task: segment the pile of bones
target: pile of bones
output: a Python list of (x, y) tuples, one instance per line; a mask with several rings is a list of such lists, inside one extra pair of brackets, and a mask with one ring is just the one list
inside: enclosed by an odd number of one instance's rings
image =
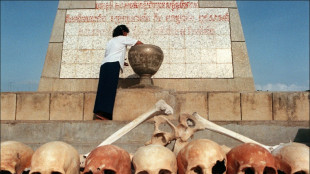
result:
[[(1, 174), (19, 174), (23, 173), (38, 174), (130, 174), (218, 174), (226, 173), (233, 174), (309, 174), (309, 147), (303, 144), (294, 142), (284, 143), (274, 146), (270, 146), (264, 145), (242, 135), (215, 124), (207, 120), (195, 113), (193, 115), (185, 114), (180, 115), (179, 121), (179, 125), (176, 126), (162, 115), (169, 115), (173, 113), (173, 109), (162, 100), (159, 100), (152, 108), (129, 123), (109, 137), (89, 153), (80, 155), (75, 148), (65, 142), (55, 141), (44, 144), (34, 151), (32, 148), (20, 142), (12, 141), (1, 142)], [(155, 131), (150, 141), (144, 146), (139, 148), (134, 154), (129, 154), (126, 150), (111, 144), (144, 121), (154, 116), (155, 126)], [(208, 129), (231, 137), (243, 143), (233, 148), (222, 146), (211, 140), (207, 139), (197, 139), (189, 142), (189, 140), (195, 132), (204, 129)], [(166, 132), (159, 129), (161, 124), (165, 124), (170, 126), (172, 131)], [(171, 142), (175, 143), (171, 151), (167, 146)]]

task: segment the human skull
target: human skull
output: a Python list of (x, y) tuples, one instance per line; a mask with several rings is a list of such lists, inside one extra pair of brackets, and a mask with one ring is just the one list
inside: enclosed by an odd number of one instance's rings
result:
[(309, 174), (309, 147), (305, 145), (304, 144), (291, 142), (292, 143), (286, 143), (279, 146), (279, 147), (272, 151), (272, 155), (273, 155), (278, 158), (289, 164), (291, 168), (291, 173), (296, 174)]
[(189, 143), (179, 152), (177, 156), (178, 172), (180, 174), (220, 174), (225, 173), (226, 169), (226, 155), (223, 149), (216, 143), (210, 140), (206, 139), (199, 139), (193, 141)]
[(194, 133), (200, 130), (201, 130), (205, 129), (204, 125), (199, 121), (198, 121), (194, 115), (186, 114), (181, 114), (179, 118), (179, 124), (176, 129), (176, 135), (177, 139), (175, 144), (173, 150), (176, 155), (178, 154), (180, 150), (188, 144), (188, 140), (193, 137)]
[(55, 142), (50, 142), (45, 144), (41, 146), (34, 152), (31, 163), (31, 169), (30, 174), (78, 174), (79, 172), (80, 163), (79, 154), (75, 148), (68, 144), (63, 142), (57, 141), (53, 141)]
[(161, 145), (156, 144), (152, 144), (147, 146), (141, 147), (137, 150), (133, 157), (133, 163), (135, 170), (135, 174), (176, 174), (177, 172), (177, 163), (175, 154), (169, 149)]
[(233, 148), (232, 149), (227, 155), (227, 174), (261, 174), (275, 174), (277, 173), (277, 169), (275, 166), (275, 160), (271, 153), (266, 149), (256, 144), (250, 143), (245, 143), (240, 145)]
[(120, 148), (114, 145), (104, 145), (106, 146), (101, 146), (96, 148), (90, 152), (90, 153), (87, 157), (85, 163), (85, 167), (83, 173), (84, 174), (131, 174), (131, 162), (129, 153), (123, 149)]
[(1, 142), (1, 173), (22, 174), (25, 169), (30, 168), (31, 161), (31, 157), (32, 157), (34, 151), (28, 146), (22, 143), (14, 141), (7, 141), (5, 142)]

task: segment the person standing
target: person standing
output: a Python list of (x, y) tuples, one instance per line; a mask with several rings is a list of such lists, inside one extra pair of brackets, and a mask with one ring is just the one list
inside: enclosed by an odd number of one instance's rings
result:
[(127, 66), (129, 65), (125, 62), (125, 58), (127, 46), (132, 46), (140, 44), (144, 44), (141, 41), (128, 37), (129, 30), (126, 25), (118, 25), (113, 31), (113, 39), (109, 40), (106, 46), (104, 59), (100, 69), (99, 79), (97, 92), (95, 102), (93, 113), (95, 114), (96, 119), (103, 120), (112, 120), (113, 116), (113, 111), (115, 100), (118, 83), (120, 70), (123, 70), (124, 65)]

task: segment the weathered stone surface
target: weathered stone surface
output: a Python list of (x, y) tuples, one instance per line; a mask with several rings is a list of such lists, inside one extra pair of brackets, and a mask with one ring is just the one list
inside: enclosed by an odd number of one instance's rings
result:
[(48, 78), (42, 77), (40, 81), (39, 87), (38, 91), (73, 91), (82, 92), (97, 91), (98, 81), (98, 79), (64, 79), (52, 78)]
[(232, 42), (237, 41), (245, 41), (245, 40), (244, 36), (241, 22), (239, 14), (238, 9), (229, 9), (230, 15), (230, 22), (231, 40)]
[[(52, 31), (50, 39), (50, 42), (63, 42), (64, 36), (65, 24), (65, 20), (66, 10), (58, 10), (56, 14)], [(62, 2), (67, 2), (65, 1), (59, 1)]]
[(1, 109), (0, 107), (1, 113), (1, 120), (15, 120), (16, 110), (16, 94), (14, 93), (1, 93)]
[(196, 112), (201, 116), (207, 118), (208, 111), (207, 108), (207, 93), (177, 93), (177, 98), (178, 106), (180, 109), (178, 116), (179, 115), (185, 113), (190, 114), (194, 114), (192, 113)]
[(223, 8), (224, 7), (229, 8), (227, 7), (236, 8), (237, 6), (236, 1), (234, 0), (227, 1), (223, 1), (207, 0), (199, 0), (199, 7), (203, 8), (210, 7), (219, 7)]
[(208, 94), (209, 114), (209, 120), (226, 120), (224, 121), (233, 120), (241, 120), (241, 116), (240, 99), (240, 93), (210, 93)]
[(63, 1), (59, 1), (58, 9), (84, 9), (82, 8), (89, 9), (94, 9), (96, 5), (96, 1), (92, 0), (81, 1), (71, 0), (67, 0)]
[(49, 110), (50, 98), (50, 94), (46, 93), (21, 93), (17, 94), (17, 99), (16, 116), (16, 120), (49, 120)]
[[(234, 97), (238, 97), (239, 93), (214, 92), (209, 94), (208, 101), (206, 92), (180, 92), (151, 89), (123, 89), (119, 88), (115, 105), (114, 119), (123, 121), (132, 120), (152, 107), (158, 100), (163, 99), (170, 105), (174, 107), (175, 112), (171, 119), (177, 119), (181, 113), (190, 113), (197, 112), (203, 116), (210, 116), (205, 118), (216, 120), (241, 120), (240, 113), (235, 110), (242, 110), (242, 120), (287, 120), (302, 121), (309, 120), (309, 92), (283, 92), (279, 93), (259, 92), (241, 93), (241, 103), (236, 103)], [(51, 120), (67, 119), (72, 120), (93, 120), (93, 114), (92, 112), (95, 100), (96, 92), (86, 92), (83, 98), (84, 93), (21, 93), (17, 93), (18, 98), (15, 93), (1, 93), (1, 120), (48, 120), (51, 112)], [(69, 96), (74, 95), (72, 103)], [(48, 107), (51, 100), (51, 108)], [(53, 97), (48, 101), (51, 94)], [(272, 101), (272, 94), (274, 96)], [(63, 97), (57, 97), (58, 95)]]
[(51, 96), (50, 116), (50, 120), (83, 120), (83, 104), (84, 94), (82, 93), (52, 93)]
[[(245, 42), (232, 42), (232, 51), (234, 62), (233, 60), (234, 70), (234, 77), (247, 78), (253, 78), (253, 77), (249, 61), (247, 50)], [(253, 84), (248, 84), (254, 87), (251, 88), (255, 89), (254, 84), (253, 82)]]
[[(187, 91), (191, 92), (200, 91), (208, 92), (209, 91), (223, 91), (246, 92), (251, 92), (255, 91), (254, 82), (253, 78), (237, 78), (233, 79), (152, 79), (154, 85), (162, 88), (165, 90)], [(91, 92), (89, 91), (95, 92), (97, 91), (98, 79), (66, 79), (48, 78), (42, 77), (40, 81), (39, 87), (38, 91), (62, 91)], [(119, 84), (120, 88), (128, 88), (139, 83), (139, 79), (120, 79)]]
[[(48, 49), (47, 52), (43, 69), (41, 76), (41, 78), (44, 77), (59, 78), (60, 69), (61, 63), (62, 47), (62, 43), (49, 43)], [(45, 84), (41, 84), (41, 80), (40, 82), (39, 89), (40, 92), (40, 86), (42, 86)]]
[[(19, 141), (31, 146), (34, 150), (43, 144), (52, 141), (64, 141), (72, 145), (82, 154), (89, 152), (98, 145), (105, 139), (128, 123), (129, 122), (107, 121), (79, 121), (75, 122), (69, 121), (50, 121), (48, 122), (40, 121), (34, 122), (1, 122), (1, 142), (10, 140)], [(266, 145), (275, 145), (288, 142), (294, 139), (299, 129), (309, 129), (308, 125), (305, 121), (303, 125), (296, 122), (268, 121), (262, 122), (250, 122), (213, 122), (233, 131), (237, 132)], [(150, 139), (154, 129), (154, 124), (149, 121), (138, 126), (122, 137), (113, 144), (121, 147), (132, 153), (136, 151), (138, 147), (144, 146), (144, 143)], [(229, 137), (207, 130), (195, 132), (193, 139), (205, 138), (230, 147), (233, 147), (241, 143)]]
[(254, 82), (253, 78), (236, 78), (232, 79), (153, 79), (154, 85), (157, 86), (161, 87), (167, 90), (172, 89), (178, 91), (190, 91), (188, 92), (203, 91), (205, 92), (210, 91), (234, 91), (236, 92), (255, 91)]
[(273, 107), (274, 119), (277, 120), (309, 120), (309, 92), (279, 92), (273, 94)]
[(241, 96), (242, 116), (242, 120), (272, 120), (272, 93), (264, 92), (257, 92), (253, 93), (242, 93)]
[(4, 141), (20, 141), (28, 144), (29, 143), (36, 143), (34, 144), (45, 143), (51, 141), (55, 141), (60, 140), (61, 136), (60, 136), (63, 129), (63, 124), (59, 122), (34, 121), (30, 121), (26, 122), (17, 122), (1, 123), (1, 142)]
[(84, 115), (83, 120), (93, 120), (94, 113), (93, 115), (93, 113), (94, 105), (96, 97), (96, 93), (85, 93), (84, 96), (85, 94), (84, 103)]
[[(162, 99), (166, 101), (169, 106), (175, 107), (175, 100), (174, 96), (170, 95), (168, 91), (162, 91), (154, 89), (128, 89), (124, 90), (118, 90), (117, 93), (114, 108), (113, 116), (113, 120), (122, 120), (120, 121), (132, 120), (151, 109), (156, 103), (158, 100)], [(174, 115), (172, 115), (168, 117), (171, 119), (175, 119)]]

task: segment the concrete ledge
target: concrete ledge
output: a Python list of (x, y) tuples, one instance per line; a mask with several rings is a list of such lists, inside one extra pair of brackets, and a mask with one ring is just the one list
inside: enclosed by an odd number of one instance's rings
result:
[[(128, 123), (129, 122), (109, 121), (1, 121), (1, 142), (10, 140), (22, 142), (31, 146), (34, 150), (43, 144), (52, 141), (64, 141), (74, 146), (81, 154), (89, 152), (105, 139)], [(294, 141), (299, 130), (309, 130), (309, 123), (305, 122), (270, 121), (251, 121), (233, 122), (224, 121), (220, 122), (213, 122), (226, 128), (246, 136), (261, 143), (268, 145), (276, 145), (280, 143), (285, 143), (291, 140)], [(131, 153), (133, 153), (146, 142), (150, 139), (154, 130), (154, 124), (151, 122), (145, 122), (135, 128), (127, 134), (122, 137), (113, 144), (125, 149)], [(241, 143), (229, 137), (207, 130), (196, 132), (193, 139), (199, 139), (204, 138), (209, 139), (221, 144), (231, 147), (241, 144)], [(309, 137), (298, 138), (305, 143), (310, 143)], [(176, 126), (179, 123), (173, 122)]]
[[(253, 77), (251, 69), (249, 62), (248, 64), (249, 60), (246, 45), (246, 43), (244, 42), (232, 42), (232, 52), (233, 58), (234, 76), (236, 78), (252, 78), (253, 80)], [(247, 84), (251, 85), (252, 88), (255, 89), (254, 85), (254, 81), (253, 84), (249, 83)]]
[[(61, 43), (49, 43), (47, 52), (44, 64), (43, 70), (41, 76), (42, 76), (41, 79), (50, 77), (51, 78), (59, 78), (60, 72), (61, 61), (62, 49), (63, 44)], [(43, 88), (43, 82), (40, 82), (39, 89)]]
[[(240, 77), (236, 77), (233, 79), (152, 79), (155, 86), (161, 87), (166, 90), (171, 90), (171, 89), (182, 92), (183, 91), (193, 92), (198, 91), (203, 91), (210, 92), (214, 91), (247, 92), (255, 92), (254, 82), (253, 78), (249, 77), (244, 77), (244, 74), (242, 75), (243, 72), (250, 71), (250, 67), (245, 64), (241, 64), (238, 66), (244, 66), (242, 70), (238, 71)], [(53, 78), (42, 76), (40, 82), (38, 91), (42, 92), (45, 91), (50, 92), (48, 91), (61, 92), (65, 91), (78, 92), (97, 92), (98, 79), (65, 79)], [(119, 79), (119, 88), (123, 88), (123, 89), (132, 87), (134, 85), (139, 83), (139, 79)], [(244, 57), (239, 57), (235, 59), (241, 59)], [(245, 53), (241, 53), (242, 56)], [(236, 75), (236, 69), (235, 72)]]
[(17, 94), (17, 101), (16, 116), (16, 120), (49, 120), (49, 115), (50, 107), (49, 109), (50, 103), (50, 94), (48, 93), (21, 93)]
[(96, 93), (85, 93), (84, 102), (83, 120), (93, 120), (94, 116), (93, 112), (95, 100), (96, 98)]
[(1, 93), (1, 109), (0, 107), (1, 113), (1, 120), (15, 120), (16, 118), (16, 93)]
[(310, 115), (309, 114), (309, 99), (310, 97), (309, 92), (305, 92), (299, 93), (301, 92), (286, 93), (280, 92), (278, 93), (274, 93), (273, 96), (273, 106), (274, 120), (309, 120)]
[(257, 92), (255, 93), (242, 93), (241, 96), (242, 119), (243, 120), (273, 120), (272, 115), (272, 93), (264, 92)]
[(199, 7), (202, 8), (206, 8), (210, 7), (217, 8), (237, 8), (237, 5), (235, 0), (219, 1), (211, 0), (213, 1), (207, 0), (199, 0)]
[[(265, 120), (302, 121), (309, 121), (309, 92), (241, 92), (182, 92), (178, 92), (173, 90), (153, 89), (144, 89), (118, 89), (115, 103), (114, 114), (114, 120), (127, 121), (132, 120), (149, 110), (158, 100), (163, 99), (175, 109), (174, 115), (168, 117), (176, 121), (180, 114), (197, 112), (202, 116), (210, 120), (217, 121), (239, 121), (254, 120), (252, 121)], [(1, 93), (1, 120), (93, 120), (93, 109), (96, 93), (97, 92), (17, 92), (15, 93)]]
[(44, 77), (42, 76), (40, 80), (39, 89), (37, 90), (41, 92), (45, 91), (49, 92), (50, 91), (61, 92), (65, 91), (78, 92), (86, 92), (93, 91), (93, 92), (97, 91), (98, 81), (98, 79), (64, 79), (54, 78)]
[(230, 18), (231, 34), (231, 40), (232, 42), (237, 41), (241, 41), (245, 42), (245, 40), (244, 36), (241, 22), (239, 14), (238, 9), (229, 9), (230, 14)]
[[(171, 92), (168, 91), (156, 89), (125, 89), (117, 91), (113, 115), (113, 120), (126, 121), (135, 119), (135, 118), (144, 113), (154, 106), (157, 101), (161, 99), (165, 100), (168, 104), (174, 108), (176, 107), (175, 101), (176, 101), (174, 96), (169, 93)], [(176, 114), (170, 118), (171, 119), (175, 119)]]
[(83, 104), (84, 94), (82, 93), (52, 93), (51, 96), (50, 116), (50, 120), (83, 120)]
[(208, 97), (209, 109), (209, 120), (217, 120), (215, 121), (224, 120), (241, 120), (241, 116), (240, 99), (240, 94), (238, 93), (209, 93)]
[[(255, 91), (254, 82), (253, 78), (235, 77), (237, 78), (229, 79), (153, 79), (154, 85), (162, 88), (167, 90), (172, 89), (181, 92), (185, 91), (188, 92), (192, 92), (201, 91), (206, 92), (221, 91), (240, 92), (238, 91), (245, 92), (253, 92)], [(136, 80), (132, 79), (121, 79), (120, 81), (120, 85), (124, 88), (126, 88), (132, 86)]]
[(80, 1), (74, 0), (63, 0), (59, 1), (58, 9), (94, 9), (96, 6), (96, 1), (92, 0), (83, 0), (85, 1), (79, 0)]
[[(50, 39), (50, 42), (63, 42), (64, 38), (65, 23), (66, 15), (66, 10), (57, 10), (56, 16), (55, 18), (53, 27)], [(65, 1), (59, 1), (62, 2), (67, 2)]]
[(177, 104), (178, 108), (176, 110), (178, 111), (177, 115), (179, 115), (183, 113), (187, 113), (191, 114), (195, 112), (199, 113), (199, 115), (207, 119), (208, 119), (208, 102), (207, 93), (197, 92), (192, 92), (190, 93), (177, 93)]

